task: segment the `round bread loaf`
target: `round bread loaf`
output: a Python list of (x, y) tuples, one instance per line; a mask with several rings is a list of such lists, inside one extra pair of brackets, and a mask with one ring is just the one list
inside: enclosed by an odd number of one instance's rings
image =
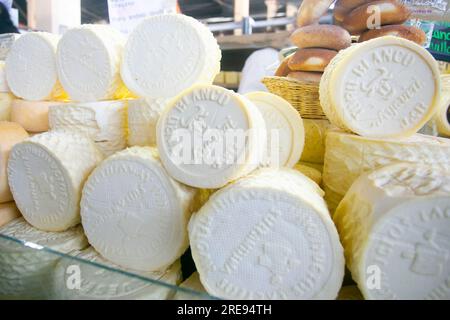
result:
[(356, 8), (364, 4), (371, 2), (373, 2), (373, 0), (338, 0), (335, 5), (334, 10), (334, 17), (336, 21), (342, 22), (349, 13)]
[(368, 29), (372, 29), (377, 26), (373, 25), (377, 22), (374, 16), (376, 11), (371, 8), (377, 5), (380, 15), (379, 26), (394, 24), (402, 24), (408, 19), (411, 13), (409, 9), (404, 5), (394, 0), (382, 0), (368, 3), (360, 6), (350, 12), (343, 21), (342, 26), (352, 34), (359, 34)]
[(278, 68), (275, 73), (275, 76), (284, 77), (288, 75), (291, 71), (288, 65), (289, 62), (292, 55), (290, 55), (283, 60)]
[(289, 69), (296, 71), (308, 71), (323, 72), (326, 67), (330, 62), (336, 55), (337, 51), (333, 50), (317, 48), (309, 48), (307, 49), (302, 49), (298, 51), (293, 55), (288, 64)]
[(328, 9), (335, 0), (303, 0), (298, 12), (297, 19), (297, 25), (300, 27), (309, 25), (317, 23), (320, 19), (327, 11)]
[(292, 72), (288, 74), (287, 78), (294, 79), (299, 81), (306, 82), (320, 83), (321, 78), (323, 73), (319, 72), (311, 72), (295, 71), (297, 72)]
[(412, 41), (420, 45), (424, 44), (426, 40), (426, 35), (424, 31), (418, 28), (413, 26), (399, 25), (388, 25), (382, 27), (379, 29), (368, 30), (360, 35), (359, 42), (369, 41), (368, 40), (380, 37), (389, 35), (396, 36)]
[(346, 48), (351, 45), (351, 36), (346, 30), (338, 26), (332, 25), (311, 25), (296, 29), (291, 36), (291, 40), (298, 48), (324, 48), (338, 51)]

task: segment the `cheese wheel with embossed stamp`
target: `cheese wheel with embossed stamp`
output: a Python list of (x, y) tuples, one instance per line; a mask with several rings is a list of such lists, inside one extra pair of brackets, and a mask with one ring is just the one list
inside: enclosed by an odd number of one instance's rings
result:
[(63, 231), (80, 223), (80, 205), (81, 191), (84, 183), (90, 173), (104, 158), (93, 142), (87, 135), (71, 132), (52, 131), (47, 133), (37, 135), (25, 141), (14, 146), (10, 154), (8, 165), (8, 179), (12, 193), (18, 207), (26, 220), (36, 228), (46, 231)]
[(81, 205), (82, 224), (91, 245), (105, 258), (116, 264), (126, 268), (142, 271), (159, 271), (163, 270), (176, 261), (184, 253), (188, 246), (187, 224), (194, 204), (195, 190), (179, 183), (172, 179), (162, 165), (158, 157), (156, 149), (147, 147), (133, 147), (117, 153), (106, 160), (91, 174), (84, 187)]
[(337, 208), (334, 219), (339, 230), (345, 251), (347, 265), (365, 298), (381, 300), (394, 299), (440, 299), (450, 300), (450, 292), (447, 287), (450, 276), (450, 240), (450, 172), (440, 168), (418, 164), (400, 163), (365, 174), (358, 178)]

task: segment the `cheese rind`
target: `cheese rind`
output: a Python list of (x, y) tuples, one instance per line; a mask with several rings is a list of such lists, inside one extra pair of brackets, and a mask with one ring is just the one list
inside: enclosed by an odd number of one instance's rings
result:
[(31, 244), (42, 246), (65, 254), (73, 250), (81, 250), (88, 246), (87, 240), (80, 225), (63, 232), (46, 232), (35, 229), (22, 218), (18, 218), (1, 228), (0, 229), (0, 234), (15, 239), (28, 243), (29, 248), (25, 248), (23, 244), (19, 244), (10, 240), (3, 239), (0, 243), (0, 297), (8, 299), (49, 299), (48, 290), (56, 265), (62, 256), (56, 254), (37, 249)]
[(334, 217), (344, 245), (347, 264), (365, 299), (450, 299), (450, 293), (445, 288), (447, 280), (450, 276), (450, 245), (447, 237), (450, 232), (450, 171), (441, 168), (405, 163), (398, 163), (362, 175), (352, 186), (338, 207)]
[(433, 115), (437, 109), (440, 95), (441, 85), (438, 66), (433, 57), (422, 47), (410, 41), (392, 36), (386, 36), (358, 44), (340, 52), (331, 62), (325, 71), (320, 86), (320, 96), (321, 104), (325, 113), (332, 123), (342, 129), (353, 132), (363, 136), (380, 138), (407, 137), (417, 132)]
[(199, 188), (214, 189), (222, 187), (228, 183), (245, 175), (257, 168), (261, 162), (267, 137), (264, 120), (257, 107), (246, 98), (221, 87), (209, 85), (196, 85), (182, 93), (166, 107), (157, 124), (157, 143), (162, 163), (174, 179), (191, 186)]
[(80, 200), (82, 187), (87, 177), (103, 158), (103, 156), (89, 137), (81, 133), (52, 131), (44, 134), (37, 135), (13, 147), (8, 163), (8, 179), (12, 193), (18, 207), (26, 220), (36, 228), (47, 231), (63, 231), (80, 223)]
[(109, 26), (105, 25), (84, 25), (80, 27), (71, 29), (65, 33), (59, 42), (56, 57), (59, 77), (64, 88), (67, 92), (72, 100), (86, 102), (102, 100), (110, 100), (118, 98), (116, 93), (124, 91), (125, 88), (120, 76), (120, 67), (123, 49), (126, 41), (124, 37), (120, 32)]
[(14, 43), (6, 59), (6, 64), (5, 68), (8, 85), (15, 96), (31, 101), (52, 100), (58, 100), (66, 98), (67, 96), (59, 82), (57, 73), (56, 62), (56, 53), (59, 36), (53, 34), (42, 32), (32, 32), (20, 36)]
[(327, 130), (331, 128), (331, 123), (327, 120), (303, 119), (303, 122), (305, 134), (305, 143), (302, 155), (300, 160), (303, 162), (308, 162), (312, 163), (323, 164), (324, 160), (325, 148), (325, 142), (326, 134)]
[(20, 125), (16, 123), (0, 121), (0, 203), (4, 203), (12, 201), (13, 197), (10, 191), (7, 175), (7, 165), (10, 153), (12, 148), (15, 144), (19, 143), (28, 138), (28, 134)]
[(96, 144), (99, 149), (106, 157), (126, 148), (126, 135), (127, 101), (108, 101), (89, 103), (68, 103), (64, 105), (57, 105), (49, 107), (49, 125), (52, 130), (58, 129), (61, 130), (71, 130), (87, 134)]
[(161, 114), (168, 103), (168, 99), (134, 99), (128, 101), (128, 146), (156, 146), (156, 126)]
[(192, 218), (189, 224), (189, 234), (192, 254), (203, 285), (209, 293), (220, 298), (233, 299), (335, 299), (341, 286), (344, 273), (344, 258), (338, 235), (321, 195), (319, 187), (311, 180), (294, 170), (286, 169), (264, 169), (237, 181), (216, 192), (204, 206)]
[(143, 271), (152, 271), (163, 270), (180, 257), (188, 247), (187, 225), (191, 212), (195, 191), (173, 180), (167, 173), (158, 158), (156, 149), (145, 147), (133, 147), (117, 153), (106, 160), (91, 174), (84, 187), (81, 205), (81, 211), (82, 223), (90, 243), (103, 257), (123, 267)]
[(5, 68), (5, 62), (0, 60), (0, 93), (9, 93), (10, 91), (7, 81), (6, 77)]
[(143, 20), (130, 35), (125, 47), (121, 72), (122, 77), (128, 88), (138, 96), (153, 98), (167, 98), (174, 97), (182, 91), (197, 83), (205, 83), (212, 84), (215, 77), (220, 71), (221, 52), (216, 40), (208, 28), (195, 19), (179, 14), (165, 14), (151, 17)]
[[(91, 247), (81, 251), (74, 251), (69, 254), (83, 261), (78, 261), (67, 259), (61, 260), (57, 265), (52, 283), (51, 294), (51, 299), (68, 300), (165, 300), (169, 299), (173, 296), (175, 288), (171, 288), (166, 285), (176, 286), (181, 280), (181, 265), (179, 261), (176, 262), (166, 270), (159, 272), (135, 272), (131, 270), (121, 268), (105, 259), (101, 256)], [(71, 276), (70, 272), (74, 266), (78, 267), (82, 276), (82, 280), (80, 288), (76, 290), (66, 288)], [(136, 277), (108, 270), (104, 267), (120, 270), (147, 279), (152, 279), (154, 283), (149, 280), (139, 279)]]
[(291, 104), (282, 98), (273, 94), (265, 92), (254, 92), (244, 95), (257, 107), (264, 119), (266, 127), (267, 139), (265, 160), (263, 158), (263, 166), (276, 167), (293, 167), (300, 159), (305, 143), (305, 133), (302, 119), (297, 111), (293, 108)]

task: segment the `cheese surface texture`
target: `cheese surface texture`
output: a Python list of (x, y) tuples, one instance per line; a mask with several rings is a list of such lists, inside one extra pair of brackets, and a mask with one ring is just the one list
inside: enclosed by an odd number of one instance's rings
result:
[[(16, 243), (9, 240), (3, 239), (0, 243), (0, 297), (10, 299), (10, 298), (21, 299), (44, 299), (48, 298), (48, 288), (57, 264), (62, 257), (56, 254), (29, 248), (25, 248), (23, 244)], [(35, 229), (22, 218), (19, 218), (0, 228), (0, 234), (15, 239), (45, 247), (65, 254), (73, 250), (82, 250), (88, 246), (87, 240), (80, 225), (63, 232), (46, 232)]]
[(213, 194), (209, 200), (192, 218), (189, 224), (189, 235), (192, 254), (202, 283), (209, 294), (226, 299), (335, 299), (341, 286), (344, 273), (344, 258), (338, 235), (322, 197), (323, 193), (314, 182), (295, 170), (289, 169), (263, 169), (233, 183)]
[(207, 85), (197, 85), (185, 91), (176, 98), (166, 107), (157, 124), (157, 143), (162, 163), (173, 178), (189, 186), (212, 189), (219, 188), (234, 180), (239, 178), (254, 170), (261, 162), (267, 137), (264, 119), (256, 106), (244, 97), (222, 87)]
[(301, 161), (306, 162), (321, 164), (324, 162), (326, 132), (332, 126), (328, 120), (304, 119), (303, 118), (303, 122), (305, 134), (305, 143), (302, 155), (301, 156)]
[(156, 146), (156, 129), (157, 123), (168, 101), (167, 99), (141, 99), (133, 99), (128, 101), (128, 146)]
[(125, 148), (127, 143), (126, 140), (127, 102), (119, 100), (117, 101), (106, 101), (90, 103), (69, 103), (62, 105), (51, 106), (49, 110), (49, 125), (51, 129), (72, 130), (87, 134), (96, 144), (99, 150), (106, 156), (110, 155)]
[(0, 61), (0, 93), (9, 93), (10, 91), (7, 81), (6, 77), (5, 68), (5, 63), (4, 61)]
[(382, 300), (391, 299), (450, 299), (450, 292), (447, 285), (450, 274), (450, 243), (448, 239), (450, 232), (450, 171), (425, 165), (417, 165), (406, 163), (399, 163), (363, 175), (355, 182), (338, 207), (334, 217), (344, 245), (347, 265), (365, 298)]
[(19, 124), (25, 128), (28, 132), (33, 133), (40, 133), (45, 132), (49, 130), (49, 107), (56, 105), (64, 105), (63, 102), (35, 101), (28, 101), (24, 100), (14, 99), (11, 106), (11, 121), (15, 122)]
[(333, 130), (328, 132), (326, 142), (326, 150), (323, 177), (324, 185), (328, 187), (338, 194), (343, 196), (358, 176), (373, 169), (400, 161), (412, 163), (424, 163), (450, 167), (450, 140), (436, 137), (418, 134), (402, 140), (390, 140), (384, 139), (366, 138), (338, 131)]
[(8, 85), (14, 95), (23, 99), (32, 101), (64, 99), (66, 96), (59, 82), (56, 67), (56, 52), (59, 36), (43, 32), (32, 32), (20, 36), (14, 43), (6, 59), (6, 64), (5, 68)]
[(0, 92), (0, 121), (10, 121), (11, 119), (11, 112), (12, 102), (14, 98), (13, 94)]
[(220, 71), (221, 51), (213, 35), (206, 26), (194, 19), (180, 14), (165, 14), (144, 19), (134, 30), (130, 35), (125, 47), (121, 72), (122, 77), (128, 88), (138, 96), (153, 98), (167, 98), (174, 97), (182, 91), (197, 83), (205, 83), (212, 84), (215, 77)]
[(80, 222), (79, 205), (82, 187), (87, 177), (103, 158), (100, 152), (92, 141), (86, 135), (69, 132), (50, 131), (52, 132), (37, 135), (14, 146), (11, 152), (8, 163), (8, 178), (11, 190), (17, 205), (26, 220), (36, 228), (47, 231), (64, 231)]
[(431, 118), (438, 108), (441, 86), (438, 65), (431, 55), (423, 48), (408, 40), (392, 36), (386, 36), (361, 43), (340, 52), (331, 62), (325, 71), (320, 86), (320, 99), (324, 112), (332, 123), (342, 129), (356, 133), (362, 136), (383, 138), (392, 137), (407, 137), (415, 133)]
[[(137, 273), (133, 271), (121, 268), (103, 258), (91, 247), (81, 251), (76, 251), (69, 253), (77, 258), (99, 265), (97, 266), (68, 259), (61, 260), (57, 265), (52, 283), (52, 299), (73, 300), (167, 300), (173, 296), (174, 290), (166, 286), (161, 285), (160, 283), (176, 286), (181, 281), (181, 265), (179, 261), (175, 262), (169, 269), (159, 272), (141, 272)], [(79, 267), (82, 277), (80, 289), (74, 290), (67, 289), (67, 284), (70, 279), (71, 272), (69, 272), (74, 265)], [(159, 283), (154, 283), (133, 277), (129, 275), (111, 271), (101, 267), (104, 266), (156, 281)]]
[(118, 153), (104, 161), (91, 175), (85, 185), (81, 205), (82, 223), (90, 243), (103, 257), (123, 267), (143, 271), (151, 271), (164, 270), (182, 255), (188, 247), (187, 225), (191, 212), (190, 211), (195, 194), (194, 190), (178, 183), (171, 178), (163, 167), (158, 158), (156, 150), (148, 147), (134, 147)]
[(303, 150), (305, 139), (305, 134), (302, 119), (297, 111), (293, 108), (291, 104), (282, 98), (273, 94), (264, 92), (253, 92), (245, 95), (259, 110), (265, 121), (267, 137), (266, 148), (266, 154), (261, 165), (271, 167), (293, 167), (299, 161)]
[(124, 91), (124, 85), (120, 76), (120, 67), (123, 49), (126, 41), (124, 37), (120, 32), (109, 26), (105, 25), (84, 25), (80, 27), (71, 29), (65, 33), (58, 44), (57, 55), (57, 60), (58, 74), (61, 82), (64, 88), (72, 100), (86, 102), (115, 99), (118, 92)]
[(3, 203), (12, 201), (13, 197), (10, 191), (7, 174), (7, 166), (10, 153), (12, 148), (15, 144), (19, 143), (28, 138), (28, 134), (20, 125), (16, 123), (0, 121), (0, 203)]

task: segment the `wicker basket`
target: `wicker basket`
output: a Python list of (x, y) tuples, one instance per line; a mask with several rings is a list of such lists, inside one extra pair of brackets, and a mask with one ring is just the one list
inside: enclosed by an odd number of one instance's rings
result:
[(267, 87), (270, 92), (283, 98), (289, 102), (300, 114), (302, 118), (311, 119), (327, 119), (327, 118), (322, 109), (320, 104), (319, 93), (319, 83), (299, 81), (299, 80), (282, 77), (265, 77), (262, 81), (265, 86)]

